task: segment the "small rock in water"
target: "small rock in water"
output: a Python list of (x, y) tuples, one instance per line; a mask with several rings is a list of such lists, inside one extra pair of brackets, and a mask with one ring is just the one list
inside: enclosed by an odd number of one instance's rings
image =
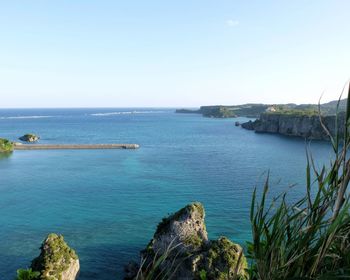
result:
[(40, 138), (40, 137), (34, 134), (26, 134), (22, 136), (18, 139), (25, 142), (37, 142)]

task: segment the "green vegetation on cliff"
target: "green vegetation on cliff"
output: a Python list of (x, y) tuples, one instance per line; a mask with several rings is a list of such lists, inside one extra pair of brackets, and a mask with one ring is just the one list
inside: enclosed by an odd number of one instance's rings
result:
[(6, 139), (2, 138), (0, 138), (0, 153), (5, 153), (12, 152), (14, 148), (14, 144), (10, 141)]
[(270, 107), (274, 109), (272, 112), (272, 110), (265, 113), (270, 114), (282, 114), (287, 115), (306, 116), (318, 116), (319, 112), (317, 107), (311, 106), (303, 108), (290, 108), (286, 106), (278, 105), (280, 106), (276, 106)]
[(205, 279), (211, 279), (224, 280), (229, 279), (244, 280), (249, 279), (248, 266), (247, 262), (243, 254), (243, 250), (241, 246), (234, 243), (225, 237), (222, 237), (217, 240), (211, 241), (209, 250), (206, 256), (199, 263), (198, 271), (199, 269), (199, 279), (204, 277), (200, 275), (205, 275)]
[(34, 271), (30, 268), (28, 269), (18, 269), (17, 272), (17, 278), (16, 276), (15, 280), (38, 280), (40, 276), (40, 272), (36, 271)]
[[(303, 115), (310, 116), (317, 115), (319, 110), (319, 104), (302, 104), (298, 105), (293, 103), (287, 104), (247, 104), (237, 105), (230, 105), (228, 106), (224, 105), (202, 106), (198, 110), (184, 109), (180, 109), (176, 110), (176, 113), (194, 113), (201, 114), (205, 117), (221, 118), (244, 117), (258, 118), (262, 113), (276, 113), (292, 115)], [(323, 115), (335, 115), (337, 111), (345, 111), (347, 99), (342, 99), (338, 105), (338, 101), (332, 101), (328, 103), (320, 104), (320, 108)]]

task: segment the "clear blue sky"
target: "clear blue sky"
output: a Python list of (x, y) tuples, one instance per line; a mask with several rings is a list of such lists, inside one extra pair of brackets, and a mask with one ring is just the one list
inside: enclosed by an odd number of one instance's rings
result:
[(350, 1), (346, 0), (296, 0), (290, 1), (248, 0), (197, 0), (155, 1), (151, 0), (95, 1), (84, 0), (68, 1), (0, 1), (0, 107), (133, 107), (154, 106), (181, 107), (214, 104), (237, 104), (249, 102), (280, 103), (293, 102), (297, 103), (316, 102), (324, 90), (324, 102), (338, 97), (341, 88), (350, 77), (350, 43), (349, 28)]

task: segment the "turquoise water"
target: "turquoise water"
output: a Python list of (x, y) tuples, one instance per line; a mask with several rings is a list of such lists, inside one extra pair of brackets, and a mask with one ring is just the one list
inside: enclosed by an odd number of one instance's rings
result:
[[(270, 170), (273, 184), (272, 194), (276, 194), (294, 183), (298, 183), (290, 192), (292, 199), (302, 195), (305, 172), (305, 141), (301, 139), (254, 133), (234, 126), (234, 122), (245, 119), (210, 119), (191, 114), (175, 114), (172, 109), (62, 109), (46, 110), (30, 109), (24, 110), (0, 110), (0, 136), (14, 140), (25, 133), (32, 132), (41, 135), (41, 143), (136, 143), (142, 145), (139, 150), (16, 151), (9, 157), (0, 157), (0, 279), (13, 279), (17, 268), (29, 266), (31, 259), (38, 255), (40, 243), (49, 232), (63, 233), (68, 243), (78, 252), (81, 264), (80, 279), (122, 279), (123, 265), (132, 259), (137, 259), (139, 251), (145, 247), (162, 217), (182, 207), (192, 201), (199, 201), (205, 204), (207, 228), (210, 239), (225, 235), (242, 244), (250, 237), (249, 217), (250, 197), (254, 187), (261, 189), (267, 171)], [(311, 147), (318, 164), (328, 161), (331, 154), (330, 146), (324, 142), (312, 142)]]

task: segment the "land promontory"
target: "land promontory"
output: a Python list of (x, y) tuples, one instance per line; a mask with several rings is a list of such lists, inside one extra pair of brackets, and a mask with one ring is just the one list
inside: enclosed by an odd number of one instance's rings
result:
[[(342, 136), (344, 132), (345, 112), (347, 102), (347, 98), (339, 101), (333, 101), (322, 104), (275, 104), (271, 105), (263, 104), (250, 104), (227, 106), (203, 106), (196, 110), (190, 110), (182, 109), (175, 111), (178, 113), (196, 113), (201, 114), (205, 117), (217, 118), (246, 117), (255, 119), (245, 123), (235, 122), (236, 127), (240, 125), (245, 129), (252, 130), (259, 133), (274, 133), (289, 136), (295, 136), (309, 139), (328, 140), (330, 133), (333, 137), (337, 134)], [(336, 117), (337, 121), (338, 129), (336, 129)]]
[[(270, 104), (248, 103), (249, 104), (235, 105), (222, 105), (202, 106), (198, 109), (180, 109), (176, 110), (176, 113), (182, 113), (201, 114), (205, 117), (218, 118), (231, 118), (238, 117), (259, 118), (261, 114), (268, 112), (276, 112), (280, 111), (287, 112), (301, 112), (307, 114), (314, 112), (318, 113), (319, 105), (317, 104), (296, 104), (292, 103), (284, 104)], [(335, 115), (337, 111), (345, 111), (347, 99), (344, 99), (339, 102), (339, 107), (338, 105), (338, 101), (333, 101), (326, 103), (320, 105), (321, 112), (325, 115)]]

